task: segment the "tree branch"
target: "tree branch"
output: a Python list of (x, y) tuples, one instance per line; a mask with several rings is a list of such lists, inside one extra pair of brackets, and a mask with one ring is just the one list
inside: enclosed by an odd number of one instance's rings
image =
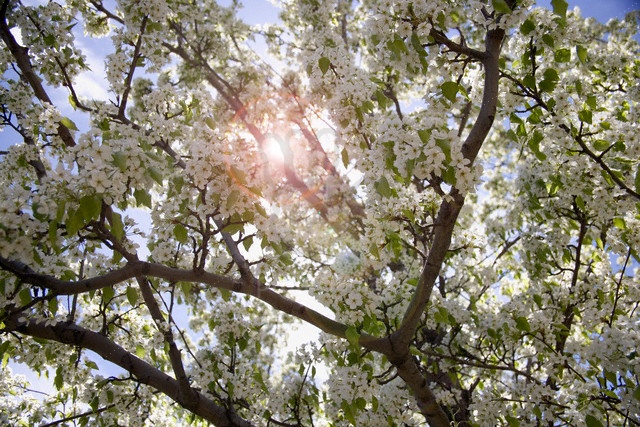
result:
[[(279, 294), (257, 280), (247, 282), (199, 270), (188, 270), (173, 268), (158, 264), (139, 261), (129, 262), (123, 267), (100, 276), (75, 282), (69, 281), (63, 281), (51, 276), (37, 273), (23, 263), (0, 257), (0, 268), (9, 271), (19, 277), (23, 282), (49, 289), (58, 295), (71, 295), (104, 288), (138, 276), (147, 276), (156, 277), (171, 282), (189, 282), (206, 284), (214, 287), (248, 295), (255, 297), (276, 309), (313, 325), (325, 332), (345, 339), (347, 326), (329, 318), (293, 300)], [(367, 348), (378, 350), (389, 347), (380, 343), (378, 339), (363, 333), (360, 343)]]
[(202, 393), (194, 391), (198, 397), (195, 403), (183, 400), (178, 382), (173, 378), (127, 351), (104, 335), (84, 328), (74, 323), (63, 322), (47, 325), (47, 323), (33, 320), (23, 321), (17, 318), (21, 314), (14, 314), (4, 319), (4, 332), (16, 332), (33, 337), (85, 348), (93, 351), (104, 359), (113, 363), (131, 373), (139, 382), (151, 386), (188, 410), (220, 427), (252, 427), (251, 423), (236, 415), (229, 412)]

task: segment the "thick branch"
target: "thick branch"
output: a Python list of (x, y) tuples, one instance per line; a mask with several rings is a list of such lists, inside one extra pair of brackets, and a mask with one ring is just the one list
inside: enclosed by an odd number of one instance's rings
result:
[[(433, 244), (420, 276), (416, 291), (406, 312), (401, 326), (392, 338), (397, 349), (408, 345), (417, 327), (428, 302), (435, 282), (438, 276), (448, 250), (457, 218), (464, 202), (464, 197), (454, 189), (451, 193), (452, 199), (443, 201), (435, 223)], [(462, 154), (473, 163), (482, 145), (492, 126), (495, 116), (498, 96), (499, 72), (498, 60), (504, 33), (503, 29), (488, 31), (486, 39), (486, 51), (483, 56), (483, 63), (485, 70), (483, 99), (480, 111), (474, 124), (462, 147)]]
[(420, 371), (417, 363), (407, 352), (406, 356), (399, 361), (392, 362), (396, 368), (399, 375), (409, 387), (416, 400), (421, 412), (425, 417), (431, 427), (449, 427), (450, 423), (446, 414), (437, 402), (436, 398), (431, 390), (427, 381)]
[[(265, 302), (280, 311), (298, 318), (315, 326), (325, 332), (345, 339), (347, 326), (331, 319), (295, 301), (280, 295), (257, 280), (247, 282), (199, 270), (186, 270), (173, 268), (158, 264), (138, 261), (130, 262), (123, 267), (100, 276), (75, 282), (63, 281), (49, 275), (37, 274), (25, 264), (0, 257), (0, 268), (9, 271), (19, 277), (23, 282), (49, 289), (59, 295), (77, 294), (107, 287), (138, 276), (148, 276), (160, 278), (170, 282), (185, 282), (202, 283), (222, 289), (253, 296)], [(360, 344), (370, 349), (381, 348), (382, 344), (367, 345), (379, 341), (363, 333)]]
[(23, 322), (17, 319), (17, 314), (4, 320), (4, 332), (16, 332), (37, 338), (49, 340), (92, 350), (104, 359), (117, 365), (129, 372), (140, 382), (150, 386), (164, 394), (193, 413), (204, 418), (219, 427), (250, 427), (252, 424), (218, 405), (204, 394), (193, 391), (199, 396), (194, 406), (184, 400), (176, 380), (132, 354), (102, 334), (91, 331), (73, 323), (62, 322), (52, 325), (48, 325), (44, 322), (33, 321)]

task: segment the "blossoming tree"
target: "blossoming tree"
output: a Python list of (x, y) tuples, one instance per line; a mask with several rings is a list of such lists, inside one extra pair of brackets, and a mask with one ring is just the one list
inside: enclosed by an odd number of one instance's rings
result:
[[(279, 26), (251, 27), (237, 18), (237, 2), (222, 7), (211, 0), (122, 1), (76, 0), (32, 6), (13, 0), (0, 1), (2, 144), (0, 162), (0, 353), (2, 357), (0, 423), (11, 425), (59, 425), (374, 426), (522, 426), (640, 425), (640, 287), (635, 277), (640, 247), (640, 66), (636, 14), (604, 25), (568, 10), (566, 0), (552, 0), (552, 9), (534, 8), (531, 0), (402, 1), (282, 0)], [(108, 96), (89, 96), (77, 82), (92, 72), (82, 51), (104, 55)], [(53, 390), (35, 399), (25, 378), (11, 374), (16, 362), (50, 378)], [(321, 332), (317, 341), (292, 349), (286, 335), (294, 322)], [(266, 41), (273, 62), (251, 49), (257, 39)], [(318, 311), (303, 304), (301, 289), (327, 309)], [(106, 360), (120, 367), (116, 374), (105, 374)], [(86, 44), (101, 37), (99, 49)]]

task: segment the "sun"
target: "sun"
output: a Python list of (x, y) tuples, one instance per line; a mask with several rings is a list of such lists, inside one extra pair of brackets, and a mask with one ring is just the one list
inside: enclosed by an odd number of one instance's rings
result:
[(266, 156), (269, 163), (279, 166), (284, 166), (284, 156), (282, 148), (280, 144), (284, 142), (277, 139), (279, 139), (277, 134), (270, 134), (265, 137), (265, 140), (262, 146), (263, 151)]

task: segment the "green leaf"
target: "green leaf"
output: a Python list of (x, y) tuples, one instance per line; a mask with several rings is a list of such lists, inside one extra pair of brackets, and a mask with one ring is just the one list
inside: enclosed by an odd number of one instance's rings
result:
[(163, 185), (163, 179), (161, 171), (157, 168), (152, 166), (152, 167), (147, 168), (147, 172), (151, 178), (155, 181), (160, 185)]
[(411, 44), (414, 49), (419, 55), (421, 57), (427, 56), (427, 53), (419, 39), (418, 35), (414, 32), (411, 37)]
[(445, 139), (436, 139), (436, 144), (442, 151), (445, 156), (445, 163), (446, 165), (450, 164), (451, 160), (451, 146), (449, 140)]
[(360, 335), (354, 326), (349, 326), (345, 332), (345, 335), (348, 341), (353, 345), (358, 345)]
[(210, 129), (214, 130), (218, 129), (217, 123), (215, 119), (211, 117), (207, 117), (206, 119), (205, 117), (205, 123)]
[(82, 214), (78, 211), (71, 211), (66, 221), (65, 226), (68, 235), (71, 236), (75, 235), (85, 224)]
[(341, 159), (344, 167), (345, 167), (346, 169), (349, 164), (349, 157), (348, 152), (346, 148), (343, 148), (342, 152), (341, 153)]
[(550, 92), (554, 90), (559, 80), (559, 76), (556, 70), (552, 68), (550, 68), (544, 71), (544, 79), (540, 82), (539, 86), (541, 91), (546, 92)]
[(619, 217), (615, 217), (617, 218), (613, 218), (613, 225), (617, 228), (621, 230), (625, 230), (627, 227), (624, 219)]
[(231, 210), (236, 203), (240, 196), (240, 192), (236, 190), (232, 190), (226, 200), (226, 209)]
[(431, 130), (426, 130), (420, 129), (422, 130), (418, 130), (418, 135), (421, 140), (424, 144), (428, 144), (430, 140), (431, 134)]
[(127, 161), (127, 156), (121, 151), (117, 151), (119, 152), (112, 153), (113, 161), (115, 166), (119, 168), (121, 172), (125, 172), (127, 168), (126, 169)]
[(639, 165), (637, 170), (636, 171), (634, 185), (635, 183), (635, 189), (636, 193), (640, 193), (640, 165)]
[(31, 293), (29, 288), (24, 288), (19, 292), (18, 296), (21, 303), (21, 304), (26, 305), (30, 303), (32, 299)]
[(319, 67), (323, 74), (323, 75), (326, 74), (326, 73), (330, 67), (331, 63), (329, 59), (326, 57), (321, 57), (318, 61), (318, 63)]
[(520, 27), (520, 32), (525, 36), (529, 34), (530, 32), (534, 31), (536, 27), (534, 23), (530, 20), (528, 19), (523, 22), (523, 23)]
[(97, 370), (99, 369), (96, 363), (95, 362), (90, 360), (86, 360), (84, 363), (86, 367), (93, 370)]
[(97, 195), (88, 195), (80, 198), (80, 205), (77, 212), (81, 215), (85, 222), (87, 222), (98, 218), (101, 212), (102, 204), (102, 198)]
[(568, 6), (568, 4), (566, 0), (551, 0), (551, 5), (552, 3), (554, 13), (558, 15), (563, 18), (565, 19)]
[(578, 112), (578, 119), (589, 124), (592, 124), (592, 111), (590, 110), (584, 109)]
[(598, 151), (603, 151), (607, 149), (610, 145), (608, 141), (600, 139), (596, 139), (598, 140), (593, 141), (592, 146), (593, 144), (594, 149)]
[(136, 347), (136, 355), (137, 357), (142, 359), (145, 355), (146, 354), (146, 350), (144, 346), (140, 344), (137, 344)]
[(46, 46), (51, 47), (55, 45), (56, 38), (55, 35), (51, 34), (48, 34), (43, 37), (43, 40)]
[(138, 294), (136, 289), (132, 286), (128, 286), (126, 290), (126, 295), (128, 300), (131, 305), (131, 306), (135, 306), (138, 300)]
[(107, 303), (113, 298), (115, 294), (115, 290), (112, 286), (109, 286), (102, 288), (102, 292), (103, 300), (106, 304)]
[(245, 225), (241, 222), (237, 222), (239, 223), (230, 223), (223, 228), (222, 231), (228, 233), (232, 235), (243, 230), (244, 226)]
[(499, 13), (511, 13), (512, 11), (508, 4), (507, 4), (505, 0), (492, 0), (492, 4), (495, 11)]
[(176, 224), (173, 229), (173, 233), (179, 243), (184, 244), (187, 242), (188, 238), (188, 230), (181, 224)]
[(509, 426), (510, 427), (519, 427), (520, 425), (520, 423), (518, 419), (508, 415), (506, 415), (505, 418)]
[(134, 192), (134, 197), (136, 201), (136, 203), (138, 207), (143, 206), (150, 208), (152, 207), (151, 199), (151, 195), (147, 191), (139, 189), (135, 189)]
[(111, 232), (117, 241), (121, 241), (124, 236), (124, 226), (121, 215), (119, 213), (113, 212), (110, 218)]
[(64, 383), (62, 373), (62, 366), (60, 366), (56, 369), (56, 373), (54, 379), (54, 384), (57, 390), (61, 389)]
[(588, 52), (586, 48), (580, 45), (577, 45), (576, 48), (577, 56), (581, 63), (586, 63), (587, 58), (588, 56)]
[(537, 158), (541, 161), (543, 161), (546, 159), (546, 155), (540, 150), (540, 142), (544, 139), (543, 134), (536, 130), (528, 140), (527, 142), (529, 147)]
[(516, 320), (516, 328), (519, 330), (526, 332), (530, 332), (531, 328), (529, 323), (526, 317), (520, 316), (515, 318), (515, 322)]
[(57, 313), (58, 307), (58, 302), (57, 298), (54, 297), (48, 301), (48, 308), (51, 313), (51, 314), (55, 315)]
[(454, 102), (459, 89), (459, 87), (458, 83), (451, 81), (447, 81), (449, 82), (444, 82), (441, 86), (441, 88), (442, 92), (445, 97), (446, 98), (452, 102)]
[(67, 117), (63, 117), (60, 121), (60, 123), (66, 127), (71, 130), (78, 131), (78, 129), (76, 125), (72, 120)]
[(386, 177), (382, 176), (379, 180), (374, 183), (374, 187), (379, 194), (386, 198), (388, 198), (392, 196), (392, 191), (389, 185), (389, 183)]
[(597, 418), (591, 415), (586, 415), (585, 418), (585, 422), (587, 427), (604, 427), (603, 423)]
[(570, 61), (571, 59), (571, 52), (569, 49), (563, 48), (564, 49), (559, 49), (554, 52), (554, 58), (556, 62), (561, 63), (565, 63)]
[(555, 39), (549, 34), (544, 34), (542, 37), (543, 42), (552, 48), (556, 47), (555, 46)]
[(632, 396), (637, 400), (640, 401), (640, 385), (634, 389)]

